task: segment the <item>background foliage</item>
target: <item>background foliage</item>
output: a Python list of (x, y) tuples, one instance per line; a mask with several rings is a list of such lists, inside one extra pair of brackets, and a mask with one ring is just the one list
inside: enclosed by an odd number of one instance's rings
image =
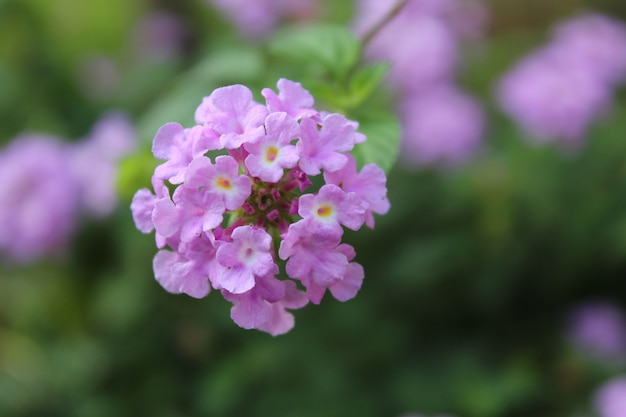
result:
[[(493, 83), (516, 59), (543, 41), (547, 25), (586, 6), (625, 19), (626, 7), (611, 1), (492, 1), (491, 30), (483, 45), (469, 52), (461, 83), (484, 101), (490, 114), (486, 150), (469, 164), (452, 170), (412, 169), (392, 164), (396, 149), (384, 143), (399, 134), (390, 110), (393, 99), (384, 89), (374, 87), (383, 67), (365, 69), (360, 77), (352, 76), (357, 48), (339, 26), (294, 33), (284, 28), (266, 42), (243, 41), (208, 5), (199, 1), (75, 1), (0, 0), (0, 142), (6, 143), (23, 130), (47, 131), (70, 139), (83, 136), (106, 108), (125, 109), (136, 123), (142, 145), (140, 151), (122, 165), (120, 209), (110, 219), (84, 223), (66, 259), (19, 266), (7, 262), (0, 266), (0, 415), (5, 416), (324, 416), (394, 416), (410, 412), (429, 414), (448, 413), (464, 417), (569, 416), (589, 410), (592, 392), (601, 382), (626, 370), (591, 361), (569, 346), (562, 330), (568, 310), (579, 303), (598, 298), (626, 305), (626, 95), (618, 90), (615, 110), (592, 128), (583, 152), (572, 154), (529, 145), (514, 125), (492, 103)], [(360, 295), (345, 304), (331, 299), (295, 312), (297, 326), (288, 334), (277, 338), (236, 327), (229, 318), (229, 304), (217, 296), (201, 300), (167, 294), (154, 280), (151, 265), (155, 250), (153, 238), (137, 232), (127, 208), (136, 189), (147, 186), (154, 162), (149, 151), (151, 138), (163, 122), (193, 123), (193, 112), (202, 97), (223, 84), (244, 83), (254, 91), (273, 86), (279, 77), (301, 80), (328, 109), (340, 108), (362, 124), (375, 148), (363, 148), (361, 160), (378, 160), (390, 170), (388, 184), (391, 213), (377, 219), (376, 229), (347, 236), (367, 274)], [(184, 53), (160, 62), (140, 59), (128, 40), (139, 17), (155, 9), (172, 11), (185, 19), (188, 30)], [(120, 67), (117, 87), (94, 92), (96, 80), (82, 80), (79, 69), (85, 58), (102, 55), (112, 58)], [(324, 24), (346, 24), (351, 17), (351, 2), (326, 2)]]

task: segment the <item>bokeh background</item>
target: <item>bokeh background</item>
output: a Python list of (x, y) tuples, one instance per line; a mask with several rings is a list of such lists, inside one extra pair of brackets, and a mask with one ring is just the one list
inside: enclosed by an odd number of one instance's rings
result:
[[(573, 142), (561, 139), (537, 141), (502, 106), (497, 93), (500, 80), (524, 57), (551, 42), (550, 33), (559, 22), (593, 11), (626, 26), (626, 4), (613, 0), (495, 0), (481, 3), (476, 31), (457, 43), (453, 82), (481, 108), (479, 127), (462, 127), (452, 132), (473, 132), (471, 151), (432, 159), (408, 158), (406, 147), (388, 175), (389, 214), (377, 217), (376, 228), (346, 235), (365, 271), (365, 282), (357, 297), (343, 304), (327, 296), (321, 304), (295, 311), (296, 327), (288, 334), (276, 337), (238, 328), (229, 317), (230, 304), (214, 293), (201, 300), (166, 293), (153, 278), (154, 238), (136, 230), (128, 207), (136, 189), (150, 185), (151, 170), (157, 163), (150, 154), (151, 139), (160, 125), (171, 120), (189, 126), (201, 98), (223, 84), (244, 83), (257, 92), (284, 76), (312, 82), (317, 74), (297, 65), (273, 60), (266, 45), (285, 22), (305, 20), (340, 24), (353, 29), (364, 2), (336, 1), (274, 2), (274, 14), (252, 10), (252, 2), (239, 1), (0, 0), (0, 154), (25, 131), (51, 135), (70, 147), (93, 136), (94, 126), (109, 111), (123, 112), (134, 130), (135, 145), (110, 160), (117, 172), (109, 186), (116, 186), (116, 208), (96, 217), (76, 212), (74, 230), (55, 253), (24, 262), (3, 253), (0, 266), (0, 416), (253, 416), (296, 417), (446, 415), (461, 417), (625, 417), (626, 389), (617, 387), (612, 411), (603, 405), (601, 388), (626, 376), (626, 97), (622, 79), (611, 86), (610, 99)], [(396, 108), (402, 117), (402, 89), (390, 78), (372, 95), (370, 107)], [(407, 120), (401, 117), (404, 147), (411, 138)], [(559, 102), (559, 90), (553, 90), (540, 102)], [(11, 193), (1, 194), (0, 206), (10, 206)], [(615, 48), (615, 57), (626, 55), (626, 45)], [(462, 117), (460, 112), (444, 122), (447, 127)], [(7, 173), (0, 186), (9, 188)], [(416, 70), (427, 64), (417, 60)]]

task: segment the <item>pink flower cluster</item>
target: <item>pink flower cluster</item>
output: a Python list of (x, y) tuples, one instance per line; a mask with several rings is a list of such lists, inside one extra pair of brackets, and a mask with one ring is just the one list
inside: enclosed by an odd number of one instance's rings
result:
[[(281, 78), (278, 82), (278, 95), (272, 89), (262, 89), (265, 105), (255, 102), (251, 91), (241, 84), (219, 88), (203, 99), (195, 114), (196, 125), (187, 129), (177, 123), (167, 123), (159, 129), (153, 141), (153, 154), (164, 162), (155, 169), (152, 181), (154, 193), (147, 189), (140, 189), (133, 199), (131, 208), (137, 228), (146, 234), (155, 229), (158, 251), (153, 262), (155, 278), (167, 291), (199, 298), (207, 296), (212, 288), (220, 290), (224, 298), (232, 302), (231, 317), (241, 328), (262, 330), (273, 335), (285, 333), (294, 326), (294, 318), (285, 310), (303, 307), (309, 301), (318, 305), (327, 289), (338, 300), (344, 301), (354, 297), (360, 288), (364, 275), (363, 268), (354, 261), (356, 251), (349, 245), (341, 242), (344, 227), (357, 231), (363, 224), (374, 227), (373, 213), (384, 214), (389, 210), (384, 172), (374, 164), (367, 164), (358, 172), (356, 162), (349, 152), (367, 138), (356, 131), (358, 124), (340, 114), (320, 112), (314, 108), (314, 98), (298, 83)], [(278, 279), (279, 265), (283, 265), (290, 279)], [(208, 156), (208, 151), (220, 151), (218, 156)]]
[(551, 40), (548, 44), (525, 57), (506, 73), (498, 85), (497, 96), (502, 108), (535, 142), (554, 142), (564, 147), (575, 148), (581, 145), (590, 125), (610, 108), (613, 90), (626, 76), (626, 25), (618, 20), (598, 14), (584, 14), (562, 23), (554, 29)]

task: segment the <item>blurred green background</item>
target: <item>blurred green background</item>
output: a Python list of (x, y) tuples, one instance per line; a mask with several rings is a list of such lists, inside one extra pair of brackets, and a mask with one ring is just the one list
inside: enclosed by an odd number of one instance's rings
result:
[[(83, 222), (67, 259), (27, 265), (0, 264), (0, 416), (272, 416), (276, 417), (395, 416), (410, 412), (428, 415), (447, 413), (460, 417), (560, 417), (589, 413), (592, 391), (605, 379), (626, 372), (626, 367), (595, 362), (571, 348), (564, 335), (564, 321), (571, 307), (591, 299), (607, 299), (626, 308), (626, 97), (623, 87), (617, 92), (615, 110), (591, 128), (584, 151), (569, 156), (550, 147), (530, 147), (514, 124), (499, 113), (493, 102), (493, 83), (512, 63), (544, 41), (549, 25), (587, 7), (626, 20), (626, 4), (615, 1), (493, 0), (490, 4), (490, 28), (484, 43), (470, 51), (460, 84), (483, 100), (489, 112), (488, 150), (468, 165), (449, 171), (391, 169), (388, 184), (391, 213), (377, 218), (376, 228), (346, 235), (367, 275), (358, 297), (344, 304), (327, 296), (321, 304), (295, 311), (296, 327), (280, 338), (238, 328), (229, 318), (230, 305), (215, 293), (202, 300), (168, 294), (153, 279), (154, 238), (136, 231), (128, 207), (135, 189), (148, 186), (151, 166), (150, 142), (159, 125), (172, 120), (189, 126), (200, 98), (223, 84), (244, 83), (254, 91), (273, 86), (280, 76), (298, 77), (301, 68), (267, 64), (263, 43), (242, 40), (221, 16), (203, 1), (56, 0), (0, 0), (0, 143), (6, 143), (25, 129), (51, 133), (70, 139), (84, 136), (103, 111), (113, 108), (125, 110), (137, 125), (142, 149), (122, 167), (119, 210), (108, 220)], [(163, 60), (141, 57), (131, 42), (134, 27), (143, 16), (157, 10), (174, 13), (186, 22), (184, 50)], [(352, 3), (325, 1), (321, 20), (348, 24), (352, 14)], [(89, 69), (92, 62), (105, 62), (103, 74)]]

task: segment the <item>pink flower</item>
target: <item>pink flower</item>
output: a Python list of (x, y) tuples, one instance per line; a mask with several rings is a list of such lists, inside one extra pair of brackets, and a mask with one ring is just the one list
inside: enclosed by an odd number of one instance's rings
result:
[(179, 184), (183, 182), (187, 168), (194, 158), (203, 155), (206, 151), (220, 148), (218, 137), (210, 134), (210, 131), (204, 130), (201, 127), (197, 126), (192, 129), (184, 129), (179, 123), (167, 123), (160, 128), (156, 134), (153, 141), (152, 151), (155, 157), (166, 160), (166, 162), (158, 166), (155, 171), (155, 176), (163, 180), (167, 180), (173, 184)]
[(174, 191), (173, 201), (168, 198), (159, 199), (155, 204), (152, 220), (158, 233), (166, 237), (170, 237), (179, 232), (182, 241), (188, 242), (203, 233), (211, 231), (222, 223), (225, 208), (223, 200), (215, 197), (212, 193), (180, 186)]
[(229, 156), (222, 155), (217, 157), (214, 165), (207, 157), (199, 157), (193, 160), (188, 170), (185, 180), (185, 187), (198, 189), (202, 188), (202, 192), (214, 194), (223, 200), (226, 209), (233, 210), (239, 208), (250, 194), (251, 190), (251, 184), (250, 180), (247, 176), (238, 174), (239, 165), (235, 159)]
[(333, 233), (311, 234), (304, 220), (291, 225), (279, 249), (280, 259), (287, 260), (286, 267), (287, 274), (291, 277), (300, 280), (307, 288), (307, 292), (312, 302), (318, 304), (323, 294), (319, 294), (318, 287), (327, 288), (342, 280), (348, 270), (348, 259), (342, 251), (337, 249), (341, 237)]
[(275, 264), (272, 255), (270, 254), (271, 238), (265, 230), (254, 228), (250, 226), (239, 226), (232, 232), (232, 242), (226, 243), (220, 246), (217, 251), (217, 260), (225, 268), (219, 277), (215, 278), (213, 282), (216, 288), (220, 288), (234, 294), (241, 294), (253, 288), (255, 284), (255, 276), (263, 276), (269, 273)]
[[(342, 302), (349, 300), (355, 297), (357, 293), (361, 288), (364, 276), (364, 270), (362, 266), (355, 262), (349, 262), (347, 272), (342, 279), (329, 287), (328, 287), (333, 297)], [(348, 261), (351, 261), (355, 258), (356, 254), (353, 247), (346, 244), (342, 244), (337, 247), (337, 251), (345, 255)]]
[(300, 127), (296, 120), (283, 111), (269, 114), (265, 121), (266, 133), (255, 141), (247, 143), (244, 147), (249, 153), (245, 160), (245, 164), (250, 174), (264, 181), (277, 183), (283, 176), (285, 168), (293, 168), (297, 164), (299, 157), (296, 147), (291, 145), (291, 141), (299, 137), (300, 131)]
[(285, 112), (297, 120), (307, 117), (313, 117), (317, 112), (313, 107), (314, 103), (314, 99), (310, 93), (302, 87), (303, 86), (299, 83), (282, 78), (277, 83), (279, 94), (277, 95), (272, 89), (266, 88), (262, 90), (262, 94), (265, 98), (267, 107), (270, 112)]
[(154, 228), (154, 224), (152, 220), (152, 214), (156, 200), (155, 196), (148, 188), (143, 188), (136, 192), (132, 199), (131, 206), (131, 210), (136, 228), (143, 233), (150, 233)]
[(361, 198), (362, 202), (367, 206), (365, 213), (365, 222), (369, 228), (374, 228), (374, 218), (373, 213), (382, 214), (386, 214), (390, 208), (390, 204), (387, 198), (386, 177), (381, 168), (374, 164), (366, 164), (358, 173), (355, 159), (349, 154), (348, 162), (342, 169), (332, 172), (324, 172), (324, 178), (327, 184), (334, 184), (340, 187), (347, 193), (354, 193)]
[(222, 290), (225, 298), (234, 303), (231, 312), (231, 317), (236, 324), (245, 329), (257, 329), (265, 331), (274, 336), (288, 332), (294, 325), (293, 315), (287, 312), (286, 309), (294, 309), (303, 307), (308, 301), (306, 294), (296, 288), (295, 283), (276, 279), (275, 274), (279, 271), (276, 266), (271, 273), (262, 277), (256, 277), (256, 282), (254, 288), (242, 294), (233, 294)]
[(309, 194), (305, 194), (300, 197), (298, 212), (311, 228), (312, 232), (325, 232), (342, 234), (341, 224), (353, 230), (358, 230), (364, 222), (366, 205), (363, 204), (362, 200), (357, 194), (350, 192), (346, 192), (334, 184), (327, 184), (321, 187), (317, 195)]
[(290, 309), (298, 309), (304, 307), (309, 301), (305, 293), (297, 289), (295, 283), (291, 281), (284, 281), (285, 295), (279, 300), (270, 304), (271, 311), (268, 320), (261, 324), (258, 329), (266, 332), (274, 336), (286, 333), (294, 327), (294, 316), (285, 310)]
[(296, 145), (300, 154), (299, 167), (308, 175), (318, 175), (322, 170), (335, 171), (341, 169), (347, 162), (347, 157), (345, 153), (353, 149), (357, 139), (355, 132), (355, 125), (349, 121), (343, 116), (335, 113), (324, 116), (320, 123), (322, 128), (318, 130), (318, 122), (310, 118), (301, 120), (301, 138)]
[(155, 274), (155, 278), (166, 291), (176, 294), (183, 293), (195, 298), (202, 298), (208, 295), (211, 289), (209, 279), (218, 269), (215, 257), (216, 249), (216, 243), (212, 234), (208, 233), (190, 242), (179, 245), (176, 251), (162, 250), (157, 253), (153, 261), (153, 266)]
[(180, 253), (167, 250), (160, 250), (155, 256), (153, 262), (153, 266), (156, 279), (163, 288), (169, 292), (174, 294), (183, 293), (195, 298), (204, 298), (210, 291), (208, 276), (202, 269), (202, 265), (186, 258)]
[(150, 190), (146, 188), (138, 190), (132, 198), (131, 207), (132, 216), (136, 227), (143, 233), (149, 233), (155, 228), (153, 220), (153, 214), (156, 202), (164, 198), (169, 199), (169, 190), (163, 181), (153, 176), (152, 181), (154, 190), (156, 194), (153, 194)]
[(264, 133), (263, 123), (268, 113), (266, 107), (253, 101), (252, 93), (248, 88), (242, 85), (234, 85), (216, 89), (209, 97), (205, 97), (195, 114), (196, 122), (211, 129), (219, 134), (222, 147), (229, 149), (235, 149), (248, 142), (253, 141)]

